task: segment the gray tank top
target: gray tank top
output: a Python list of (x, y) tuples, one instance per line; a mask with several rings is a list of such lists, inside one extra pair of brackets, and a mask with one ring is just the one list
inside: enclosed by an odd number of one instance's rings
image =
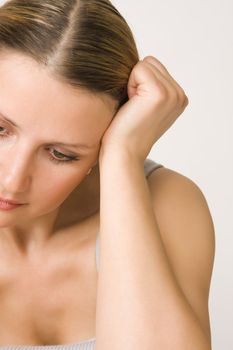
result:
[[(85, 340), (73, 344), (51, 345), (18, 345), (0, 346), (0, 350), (94, 350), (95, 348), (95, 339), (97, 338), (93, 338)], [(151, 174), (152, 171), (158, 168), (163, 167), (164, 166), (148, 158), (145, 161), (144, 166), (144, 170), (146, 178), (147, 177)], [(97, 233), (96, 242), (96, 266), (98, 272), (99, 266), (100, 255), (99, 252), (99, 236)]]

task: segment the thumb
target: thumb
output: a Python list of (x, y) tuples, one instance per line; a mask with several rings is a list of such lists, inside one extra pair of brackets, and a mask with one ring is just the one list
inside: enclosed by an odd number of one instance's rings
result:
[(154, 80), (154, 75), (152, 71), (144, 64), (144, 60), (140, 60), (133, 68), (129, 77), (127, 90), (129, 99), (130, 99), (136, 95), (141, 96), (149, 96), (147, 95), (151, 93), (151, 88), (154, 88), (155, 85)]
[(139, 62), (141, 62), (142, 61), (138, 61), (136, 65), (133, 68), (131, 72), (129, 77), (127, 90), (129, 99), (131, 99), (135, 94), (136, 96), (137, 88), (138, 84), (136, 74), (135, 75), (136, 66), (138, 66)]

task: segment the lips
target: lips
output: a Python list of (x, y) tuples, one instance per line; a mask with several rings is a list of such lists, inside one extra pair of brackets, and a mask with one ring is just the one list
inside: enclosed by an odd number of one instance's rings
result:
[(22, 203), (21, 203), (15, 200), (3, 198), (0, 198), (0, 202), (8, 204), (17, 205), (24, 204)]

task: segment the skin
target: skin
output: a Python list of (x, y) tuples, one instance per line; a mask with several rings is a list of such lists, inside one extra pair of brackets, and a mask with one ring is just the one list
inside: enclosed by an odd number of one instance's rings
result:
[[(143, 164), (151, 148), (176, 120), (182, 113), (188, 104), (188, 99), (180, 85), (173, 79), (162, 63), (151, 55), (136, 64), (130, 75), (128, 86), (129, 101), (120, 109), (103, 137), (100, 155), (100, 256), (100, 265), (98, 283), (96, 323), (96, 350), (141, 349), (170, 349), (211, 350), (211, 342), (208, 315), (208, 292), (214, 248), (214, 233), (210, 214), (200, 190), (184, 179), (178, 183), (179, 177), (168, 169), (158, 170), (149, 187), (144, 177)], [(164, 178), (165, 185), (158, 196), (159, 187), (157, 181)], [(200, 227), (195, 227), (191, 234), (192, 242), (186, 235), (197, 221)], [(188, 218), (185, 227), (183, 218)], [(188, 259), (183, 252), (188, 252)], [(151, 185), (158, 189), (153, 191)], [(111, 206), (108, 205), (111, 197)]]
[[(156, 58), (148, 56), (134, 67), (129, 79), (128, 89), (129, 101), (120, 109), (112, 122), (113, 103), (104, 120), (98, 141), (104, 133), (99, 151), (100, 187), (100, 264), (96, 302), (96, 350), (123, 349), (141, 348), (151, 350), (155, 348), (179, 350), (184, 349), (210, 350), (211, 346), (209, 330), (207, 301), (211, 268), (213, 259), (213, 229), (209, 212), (204, 199), (199, 190), (188, 181), (174, 174), (168, 169), (159, 169), (151, 179), (149, 188), (145, 179), (143, 168), (144, 161), (152, 147), (182, 113), (188, 104), (188, 100), (183, 90)], [(72, 170), (47, 170), (47, 161), (43, 157), (45, 146), (53, 130), (53, 123), (46, 129), (48, 120), (44, 119), (42, 124), (40, 116), (54, 115), (54, 96), (56, 101), (56, 112), (60, 120), (51, 117), (56, 127), (56, 137), (63, 136), (64, 129), (74, 132), (75, 122), (67, 112), (71, 108), (69, 104), (60, 105), (64, 95), (57, 96), (56, 89), (50, 89), (45, 96), (37, 89), (33, 89), (33, 96), (37, 96), (35, 105), (27, 106), (30, 89), (12, 107), (12, 91), (8, 89), (8, 112), (14, 117), (19, 114), (28, 138), (21, 136), (17, 157), (12, 150), (19, 139), (17, 132), (6, 142), (1, 143), (1, 153), (8, 151), (4, 160), (5, 167), (0, 163), (2, 171), (13, 169), (0, 178), (1, 190), (10, 191), (1, 195), (22, 195), (22, 199), (31, 200), (29, 210), (24, 212), (30, 226), (23, 226), (22, 216), (17, 215), (27, 243), (29, 233), (43, 242), (48, 241), (55, 214), (54, 210), (75, 187), (81, 182), (92, 163), (96, 161), (96, 154), (86, 162), (84, 171)], [(5, 232), (17, 234), (16, 225), (16, 214), (10, 223), (11, 216), (5, 216)], [(80, 116), (80, 124), (76, 130), (75, 136), (81, 141), (80, 131), (83, 126), (82, 137), (91, 140), (87, 124), (82, 124)], [(33, 69), (29, 69), (30, 75), (21, 75), (23, 84), (29, 80), (34, 88)], [(86, 112), (91, 103), (77, 105), (77, 98), (75, 94), (76, 109)], [(17, 96), (19, 92), (19, 81), (15, 80), (11, 87)], [(53, 179), (52, 186), (44, 184), (44, 171), (47, 179)], [(61, 128), (60, 115), (67, 115)], [(37, 81), (43, 89), (47, 84), (43, 81)], [(75, 300), (81, 300), (83, 306), (87, 304), (79, 298), (75, 292)], [(34, 184), (35, 178), (40, 186), (40, 192)], [(39, 333), (45, 338), (45, 329)], [(50, 221), (45, 217), (51, 213)], [(93, 106), (93, 113), (99, 105)], [(89, 114), (85, 122), (90, 121)], [(60, 180), (64, 187), (59, 187)], [(39, 69), (39, 79), (42, 73)]]
[[(0, 210), (0, 237), (7, 239), (19, 248), (26, 252), (33, 243), (33, 251), (44, 249), (55, 233), (59, 209), (77, 188), (84, 182), (88, 172), (98, 161), (98, 157), (102, 136), (112, 120), (116, 106), (116, 101), (105, 95), (98, 96), (72, 87), (55, 79), (47, 71), (31, 58), (15, 52), (9, 52), (0, 54), (0, 176), (0, 197), (13, 199), (26, 204), (11, 211)], [(79, 157), (79, 161), (55, 163), (51, 158), (63, 160), (67, 159), (56, 152)], [(90, 146), (86, 149), (58, 145), (59, 142), (68, 143), (80, 143)], [(5, 120), (4, 116), (12, 120), (18, 127)]]

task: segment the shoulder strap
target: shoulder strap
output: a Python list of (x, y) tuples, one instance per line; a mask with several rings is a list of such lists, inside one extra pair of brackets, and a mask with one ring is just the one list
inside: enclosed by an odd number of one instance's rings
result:
[(162, 164), (158, 163), (151, 159), (147, 158), (144, 163), (144, 168), (145, 176), (148, 177), (152, 172), (153, 171), (156, 169), (160, 168), (161, 167), (165, 167)]

